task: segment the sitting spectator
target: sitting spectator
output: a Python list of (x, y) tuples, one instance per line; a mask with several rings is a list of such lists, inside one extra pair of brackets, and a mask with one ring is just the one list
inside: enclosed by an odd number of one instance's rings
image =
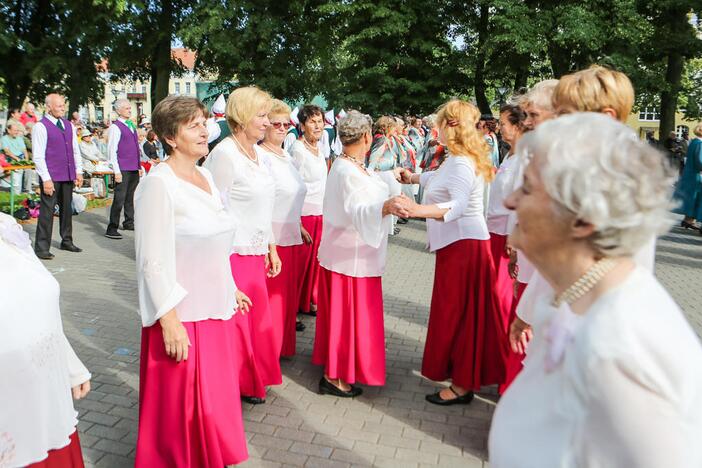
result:
[[(15, 165), (21, 161), (27, 160), (27, 152), (23, 137), (21, 134), (21, 127), (14, 123), (7, 126), (8, 133), (0, 138), (0, 145), (5, 156), (6, 161), (11, 165)], [(24, 191), (29, 191), (31, 188), (31, 178), (29, 174), (25, 175), (26, 171), (22, 170), (12, 171), (12, 189), (15, 194), (19, 194), (24, 186)], [(25, 180), (23, 185), (23, 177)]]
[(98, 147), (93, 140), (92, 133), (86, 129), (82, 129), (81, 138), (79, 145), (84, 171), (91, 175), (96, 171), (96, 164), (105, 159), (101, 155)]
[(98, 127), (93, 130), (93, 137), (92, 139), (99, 151), (102, 159), (107, 160), (107, 139), (106, 134), (103, 127)]
[(8, 119), (6, 124), (6, 128), (9, 129), (10, 125), (16, 125), (20, 127), (22, 135), (26, 134), (26, 129), (20, 120), (21, 116), (21, 111), (17, 108), (11, 108), (8, 113)]
[(35, 105), (30, 102), (28, 102), (25, 107), (25, 112), (21, 114), (20, 119), (21, 123), (26, 126), (29, 122), (34, 123), (38, 123), (38, 118), (35, 112)]

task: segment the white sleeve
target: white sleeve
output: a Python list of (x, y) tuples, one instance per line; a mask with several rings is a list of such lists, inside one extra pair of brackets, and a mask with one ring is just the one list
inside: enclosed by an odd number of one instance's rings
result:
[(140, 291), (140, 298), (148, 304), (141, 304), (142, 321), (144, 326), (149, 326), (178, 305), (188, 293), (176, 280), (175, 217), (174, 206), (165, 181), (162, 177), (152, 176), (143, 179), (139, 185), (135, 194), (135, 238), (137, 275)]
[(63, 332), (61, 340), (66, 355), (68, 367), (71, 388), (77, 386), (91, 379), (91, 374), (86, 367), (78, 357)]
[(535, 311), (537, 302), (540, 297), (553, 294), (553, 290), (543, 276), (536, 270), (535, 270), (528, 283), (517, 305), (516, 314), (520, 319), (529, 324), (533, 323), (535, 315)]
[(343, 193), (344, 199), (343, 203), (344, 209), (351, 219), (353, 226), (365, 243), (374, 248), (378, 248), (384, 239), (388, 236), (389, 230), (390, 216), (383, 217), (382, 211), (385, 200), (373, 202), (368, 202), (368, 195), (362, 184), (358, 184), (358, 180), (353, 177), (346, 177), (344, 181), (344, 188)]
[(427, 171), (423, 172), (420, 174), (419, 185), (423, 187), (437, 174), (436, 170), (432, 171)]
[(42, 122), (38, 122), (33, 128), (31, 137), (32, 143), (32, 158), (36, 167), (36, 171), (42, 181), (50, 181), (51, 179), (46, 162), (45, 156), (47, 141), (47, 132), (46, 128)]
[(437, 206), (442, 209), (449, 208), (443, 217), (443, 222), (450, 222), (460, 217), (469, 204), (471, 191), (475, 183), (475, 175), (469, 167), (463, 164), (456, 164), (454, 170), (450, 172), (446, 180), (446, 188), (450, 196), (450, 200), (446, 202), (438, 203)]
[(683, 390), (676, 385), (663, 385), (647, 373), (644, 366), (646, 362), (640, 355), (606, 357), (594, 356), (588, 363), (586, 373), (587, 410), (581, 429), (583, 436), (575, 438), (574, 466), (608, 466), (654, 468), (667, 466), (674, 467), (688, 467), (699, 466), (699, 460), (694, 461), (695, 448), (699, 442), (699, 434), (693, 435), (694, 431), (685, 420), (685, 416), (675, 409), (671, 392)]
[(297, 139), (294, 132), (293, 134), (292, 132), (286, 135), (283, 145), (283, 147), (286, 151), (290, 152), (293, 145)]
[(108, 160), (115, 174), (120, 174), (121, 172), (119, 166), (117, 155), (117, 150), (121, 136), (121, 132), (119, 128), (113, 123), (108, 129), (107, 157)]
[(388, 187), (390, 196), (393, 197), (402, 194), (402, 184), (396, 180), (395, 176), (393, 171), (379, 171), (375, 173), (382, 179)]
[(67, 130), (70, 129), (73, 135), (72, 143), (73, 154), (75, 167), (76, 171), (76, 175), (82, 176), (83, 172), (82, 163), (82, 159), (78, 143), (78, 137), (72, 124), (69, 122)]

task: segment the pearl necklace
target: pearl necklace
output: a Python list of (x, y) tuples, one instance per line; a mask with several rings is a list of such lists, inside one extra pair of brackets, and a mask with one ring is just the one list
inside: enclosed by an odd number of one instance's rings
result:
[(232, 135), (232, 137), (240, 151), (250, 160), (255, 163), (258, 164), (258, 157), (254, 150), (254, 156), (252, 157), (241, 144), (236, 137), (236, 136)]
[(572, 304), (589, 292), (600, 280), (616, 266), (618, 262), (614, 259), (608, 257), (604, 257), (598, 261), (592, 266), (574, 283), (563, 292), (552, 299), (552, 306), (558, 307), (563, 303)]
[(370, 175), (367, 169), (362, 162), (359, 161), (355, 158), (346, 154), (347, 153), (343, 153), (338, 157), (348, 160), (358, 166), (365, 174)]
[(268, 150), (270, 152), (280, 158), (284, 158), (285, 157), (283, 152), (284, 151), (280, 150), (281, 152), (279, 153), (272, 147), (267, 144), (268, 143), (262, 142), (261, 141), (261, 146), (262, 146)]
[(319, 149), (316, 145), (314, 146), (308, 142), (306, 138), (304, 136), (302, 137), (303, 143), (315, 156), (318, 156), (319, 150)]

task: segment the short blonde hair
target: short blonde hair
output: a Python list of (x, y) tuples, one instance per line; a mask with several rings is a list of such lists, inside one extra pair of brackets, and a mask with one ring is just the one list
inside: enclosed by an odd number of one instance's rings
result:
[(233, 133), (235, 133), (243, 129), (259, 112), (264, 111), (267, 115), (272, 105), (273, 98), (266, 92), (255, 86), (249, 86), (245, 87), (241, 87), (232, 92), (228, 98), (225, 113), (227, 123)]
[(374, 133), (382, 133), (383, 135), (387, 135), (394, 129), (397, 124), (394, 117), (388, 116), (382, 116), (374, 123)]
[(594, 65), (589, 68), (561, 77), (553, 92), (552, 101), (553, 107), (564, 113), (579, 112), (601, 112), (606, 108), (611, 108), (616, 112), (618, 121), (626, 122), (634, 103), (634, 90), (631, 82), (627, 76), (623, 73), (600, 66)]
[(277, 99), (273, 99), (269, 113), (268, 112), (269, 117), (275, 115), (284, 115), (289, 119), (291, 112), (291, 108), (286, 103), (281, 100)]
[(702, 123), (701, 123), (699, 124), (698, 124), (694, 127), (693, 132), (695, 135), (702, 138)]
[(529, 105), (533, 105), (541, 109), (552, 112), (554, 111), (552, 98), (554, 90), (558, 84), (560, 80), (552, 79), (547, 79), (539, 82), (532, 87), (524, 96), (520, 103), (521, 106), (525, 107)]
[(480, 118), (481, 114), (478, 108), (468, 102), (453, 98), (438, 109), (436, 117), (436, 125), (444, 128), (444, 133), (448, 150), (453, 156), (461, 156), (468, 157), (475, 162), (475, 172), (487, 182), (491, 181), (494, 176), (493, 165), (488, 155), (489, 149), (482, 132), (478, 132), (476, 125)]

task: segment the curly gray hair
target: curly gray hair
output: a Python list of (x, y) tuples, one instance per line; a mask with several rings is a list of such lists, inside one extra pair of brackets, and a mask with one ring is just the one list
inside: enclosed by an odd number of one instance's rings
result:
[(554, 202), (557, 216), (565, 210), (596, 227), (591, 241), (593, 246), (600, 254), (607, 256), (631, 256), (658, 235), (667, 231), (672, 221), (670, 214), (673, 174), (660, 153), (649, 145), (638, 140), (630, 128), (606, 115), (594, 113), (576, 113), (545, 122), (520, 140), (517, 151), (537, 158), (538, 169), (546, 191)]
[(346, 116), (339, 121), (337, 129), (342, 145), (349, 145), (355, 143), (362, 138), (364, 134), (371, 132), (372, 126), (372, 121), (370, 117), (355, 110), (350, 110)]

